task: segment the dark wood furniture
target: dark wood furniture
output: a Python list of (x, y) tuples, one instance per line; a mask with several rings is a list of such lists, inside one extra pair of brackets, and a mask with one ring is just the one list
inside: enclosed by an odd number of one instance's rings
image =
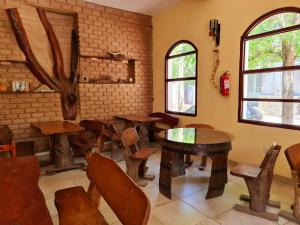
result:
[(38, 159), (34, 156), (25, 156), (27, 157), (10, 158), (0, 159), (0, 225), (13, 225), (17, 224), (24, 225), (53, 225), (50, 214), (47, 208), (44, 196), (38, 186), (38, 182), (40, 173)]
[(133, 114), (128, 114), (130, 115), (126, 115), (114, 116), (114, 118), (122, 120), (126, 123), (124, 125), (124, 129), (125, 129), (129, 127), (133, 127), (137, 129), (140, 139), (140, 144), (143, 146), (145, 146), (149, 144), (149, 135), (148, 137), (149, 129), (149, 125), (152, 123), (154, 123), (161, 120), (161, 118), (152, 117), (143, 115)]
[(290, 213), (284, 210), (280, 211), (279, 215), (284, 218), (294, 222), (300, 224), (300, 143), (291, 146), (287, 149), (285, 150), (285, 154), (291, 169), (292, 181), (293, 179), (295, 193), (294, 202), (294, 203), (291, 208), (293, 209), (293, 213)]
[(149, 157), (156, 152), (156, 150), (152, 148), (142, 148), (138, 147), (139, 137), (135, 128), (127, 128), (122, 134), (121, 138), (124, 148), (125, 148), (124, 153), (125, 160), (126, 164), (126, 173), (140, 186), (146, 186), (147, 182), (140, 179), (147, 179), (152, 180), (156, 177), (153, 175), (146, 175), (147, 169), (146, 164)]
[(149, 127), (149, 139), (150, 141), (154, 141), (156, 138), (155, 139), (155, 134), (157, 134), (162, 131), (164, 131), (167, 129), (177, 127), (179, 123), (179, 118), (170, 115), (165, 113), (159, 112), (155, 112), (148, 115), (151, 117), (162, 118), (156, 123), (151, 123)]
[(58, 211), (59, 221), (60, 225), (101, 225), (108, 224), (102, 215), (98, 210), (99, 203), (102, 196), (109, 206), (119, 219), (122, 224), (127, 225), (146, 225), (149, 217), (150, 209), (150, 204), (148, 199), (142, 190), (136, 186), (134, 182), (130, 179), (114, 161), (107, 158), (96, 153), (94, 153), (90, 158), (87, 169), (87, 175), (91, 183), (87, 192), (84, 191), (83, 187), (74, 187), (58, 191), (55, 194), (55, 203)]
[[(13, 134), (9, 127), (6, 125), (5, 125), (0, 128), (0, 154), (3, 153), (7, 153), (10, 154), (11, 157), (16, 157), (16, 144), (12, 142)], [(6, 158), (6, 154), (4, 155)]]
[[(189, 124), (185, 126), (188, 128), (193, 128), (206, 129), (210, 129), (214, 130), (214, 127), (210, 126), (212, 125), (206, 124)], [(199, 170), (205, 170), (207, 161), (207, 156), (202, 156), (202, 160), (200, 165)], [(191, 160), (191, 156), (189, 155), (185, 155), (185, 163), (186, 167), (190, 167), (192, 165), (193, 161)]]
[(84, 128), (84, 130), (79, 132), (79, 135), (69, 135), (69, 141), (75, 156), (85, 155), (87, 157), (85, 158), (89, 158), (92, 149), (96, 147), (97, 148), (99, 153), (104, 150), (103, 149), (104, 144), (103, 135), (103, 130), (104, 128), (102, 123), (96, 120), (82, 120), (78, 125)]
[(242, 200), (250, 201), (250, 207), (238, 204), (234, 206), (235, 210), (271, 220), (278, 221), (278, 215), (268, 212), (267, 211), (267, 205), (280, 208), (280, 202), (275, 202), (270, 200), (270, 192), (273, 175), (274, 166), (278, 156), (280, 152), (281, 146), (277, 145), (272, 145), (268, 151), (263, 161), (260, 166), (249, 164), (239, 164), (230, 171), (232, 175), (244, 178), (248, 188), (250, 195), (250, 197), (243, 195), (239, 198)]
[(169, 129), (161, 134), (163, 139), (160, 169), (159, 185), (159, 189), (162, 194), (171, 199), (171, 178), (176, 176), (185, 175), (184, 154), (196, 155), (200, 156), (205, 155), (212, 158), (212, 163), (211, 174), (206, 198), (211, 198), (223, 195), (225, 185), (227, 182), (227, 164), (228, 154), (231, 149), (231, 143), (233, 136), (221, 131), (199, 129), (195, 128), (176, 128), (174, 129)]
[(47, 170), (47, 173), (50, 174), (67, 170), (74, 169), (82, 168), (85, 166), (82, 164), (73, 164), (73, 153), (69, 143), (68, 136), (70, 133), (77, 132), (84, 130), (84, 128), (76, 124), (66, 121), (50, 121), (48, 122), (44, 122), (32, 123), (32, 126), (40, 130), (42, 134), (50, 136), (50, 144), (51, 156), (52, 160), (54, 160), (56, 168)]

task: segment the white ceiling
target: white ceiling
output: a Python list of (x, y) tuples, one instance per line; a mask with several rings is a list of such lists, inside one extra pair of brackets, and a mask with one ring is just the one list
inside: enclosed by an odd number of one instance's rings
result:
[(107, 6), (109, 6), (115, 8), (136, 12), (149, 15), (154, 15), (162, 11), (167, 8), (177, 4), (177, 3), (181, 1), (182, 0), (85, 0), (85, 1)]

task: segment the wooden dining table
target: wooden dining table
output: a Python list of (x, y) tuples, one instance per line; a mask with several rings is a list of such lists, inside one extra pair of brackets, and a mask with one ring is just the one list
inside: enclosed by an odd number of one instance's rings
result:
[(128, 114), (126, 115), (120, 115), (114, 116), (114, 118), (122, 120), (125, 122), (124, 129), (128, 127), (133, 127), (138, 128), (138, 133), (140, 138), (140, 142), (141, 146), (145, 146), (149, 144), (149, 126), (152, 122), (153, 123), (157, 122), (161, 120), (161, 118), (146, 116), (147, 115), (132, 114)]
[(162, 139), (162, 148), (160, 168), (159, 187), (159, 191), (165, 196), (171, 199), (171, 185), (172, 177), (175, 177), (185, 175), (184, 154), (202, 156), (204, 155), (210, 157), (212, 161), (211, 174), (209, 180), (209, 184), (206, 198), (212, 198), (220, 196), (223, 194), (225, 186), (228, 180), (227, 175), (227, 161), (229, 152), (231, 149), (231, 141), (233, 140), (233, 136), (227, 133), (222, 131), (193, 128), (177, 128), (173, 129), (169, 129), (160, 133)]
[(83, 168), (84, 164), (80, 163), (74, 164), (73, 161), (73, 152), (71, 148), (69, 143), (68, 136), (71, 133), (78, 132), (84, 130), (84, 128), (74, 123), (67, 121), (48, 121), (46, 122), (42, 122), (32, 123), (32, 126), (38, 129), (41, 133), (50, 137), (50, 143), (51, 159), (55, 164), (55, 168), (47, 170), (47, 174), (52, 174), (58, 172), (74, 169)]

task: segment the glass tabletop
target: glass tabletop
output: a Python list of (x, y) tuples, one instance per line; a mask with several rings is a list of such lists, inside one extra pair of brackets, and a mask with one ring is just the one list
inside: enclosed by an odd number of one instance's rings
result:
[(220, 144), (224, 143), (231, 142), (233, 138), (233, 136), (227, 133), (221, 131), (205, 129), (193, 128), (175, 128), (173, 129), (169, 129), (165, 131), (164, 130), (163, 137), (168, 141), (186, 144), (193, 144), (197, 145), (206, 144)]

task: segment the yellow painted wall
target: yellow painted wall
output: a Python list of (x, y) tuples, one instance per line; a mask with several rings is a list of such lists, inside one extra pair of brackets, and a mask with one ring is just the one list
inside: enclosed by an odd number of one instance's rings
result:
[[(278, 159), (275, 170), (276, 174), (288, 177), (290, 176), (290, 171), (283, 150), (290, 145), (300, 142), (300, 132), (293, 130), (245, 124), (237, 122), (238, 114), (238, 90), (240, 39), (241, 36), (248, 26), (256, 19), (267, 12), (280, 7), (293, 6), (300, 7), (300, 0), (183, 0), (180, 4), (154, 17), (153, 22), (154, 29), (153, 44), (154, 50), (153, 54), (154, 72), (154, 111), (164, 111), (164, 61), (165, 55), (170, 46), (179, 40), (184, 39), (192, 41), (197, 47), (199, 52), (198, 61), (198, 113), (197, 117), (190, 117), (180, 116), (181, 126), (191, 122), (211, 124), (218, 129), (226, 131), (235, 135), (235, 139), (233, 143), (233, 148), (230, 154), (230, 159), (241, 162), (255, 163), (257, 164), (261, 162), (267, 148), (275, 141), (284, 147)], [(221, 23), (221, 30), (220, 61), (219, 74), (229, 69), (231, 76), (231, 89), (230, 97), (221, 97), (217, 90), (213, 88), (210, 82), (210, 75), (212, 70), (214, 42), (208, 35), (209, 19), (218, 19)]]

